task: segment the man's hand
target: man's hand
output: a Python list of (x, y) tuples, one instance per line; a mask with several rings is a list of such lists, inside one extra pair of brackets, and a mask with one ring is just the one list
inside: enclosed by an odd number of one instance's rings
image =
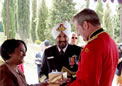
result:
[(118, 62), (118, 65), (121, 61), (122, 63), (122, 57), (121, 57)]

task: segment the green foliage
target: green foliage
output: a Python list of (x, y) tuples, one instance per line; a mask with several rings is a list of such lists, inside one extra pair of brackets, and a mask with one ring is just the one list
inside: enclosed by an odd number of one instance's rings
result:
[(110, 6), (109, 7), (109, 3), (108, 1), (106, 5), (107, 9), (105, 11), (103, 21), (105, 22), (103, 24), (104, 28), (109, 35), (113, 38), (114, 34), (113, 36), (113, 22), (111, 21), (113, 21), (111, 17), (112, 16), (111, 13), (112, 12)]
[(16, 31), (15, 30), (15, 21), (16, 23), (15, 18), (15, 4), (14, 0), (10, 0), (9, 3), (9, 38), (15, 38)]
[(53, 7), (52, 11), (51, 15), (52, 13), (51, 17), (51, 21), (52, 27), (58, 23), (59, 23), (63, 22), (67, 20), (68, 21), (70, 21), (72, 17), (76, 12), (75, 7), (75, 3), (73, 3), (73, 0), (53, 0)]
[(119, 38), (120, 40), (120, 7), (121, 6), (117, 5), (116, 10), (117, 14), (116, 12), (116, 16), (115, 14), (113, 18), (114, 20), (113, 24), (114, 30), (114, 39), (118, 44), (120, 42)]
[(37, 38), (36, 37), (36, 31), (37, 19), (37, 2), (36, 1), (38, 0), (32, 0), (32, 22), (31, 35), (32, 40), (34, 43)]
[(2, 16), (3, 28), (4, 33), (6, 36), (6, 25), (7, 21), (6, 23), (7, 13), (7, 0), (4, 0), (4, 2), (2, 10)]
[(41, 45), (41, 41), (39, 40), (35, 40), (35, 43), (39, 45), (40, 43)]
[(90, 0), (87, 0), (86, 7), (87, 8), (89, 8)]
[[(15, 2), (12, 0), (10, 0), (9, 3), (9, 12), (8, 10), (9, 13), (9, 17), (8, 15), (9, 20), (8, 23), (9, 21), (8, 25), (8, 38), (14, 38), (15, 36), (16, 31), (15, 30), (15, 21), (16, 23), (15, 18)], [(7, 19), (6, 20), (7, 16), (6, 14), (7, 14), (6, 10), (7, 12), (7, 7), (6, 9), (7, 5), (6, 7), (7, 3), (7, 0), (5, 0), (4, 3), (4, 4), (2, 12), (2, 16), (4, 29), (5, 35), (7, 35), (6, 33), (6, 29)]]
[(1, 21), (0, 22), (0, 32), (3, 32), (3, 25)]
[(100, 19), (101, 24), (103, 24), (103, 17), (104, 13), (103, 15), (104, 12), (102, 0), (98, 0), (97, 3), (96, 9), (96, 13), (97, 13)]
[(37, 29), (37, 33), (39, 40), (44, 41), (46, 39), (46, 35), (49, 35), (45, 33), (47, 28), (46, 19), (47, 21), (48, 15), (48, 9), (46, 5), (45, 0), (42, 0), (39, 11), (38, 16), (38, 20)]
[(17, 12), (18, 25), (18, 29), (17, 30), (21, 38), (21, 39), (25, 40), (25, 39), (29, 38), (30, 28), (30, 0), (18, 0), (18, 2), (17, 7), (18, 5), (17, 9), (18, 7)]
[(122, 4), (120, 4), (120, 41), (118, 41), (122, 43)]
[[(23, 0), (9, 0), (9, 22), (8, 20), (9, 24), (8, 33), (8, 38), (15, 38), (16, 31), (17, 32), (18, 32), (23, 40), (28, 37), (29, 37), (29, 29), (30, 31), (29, 27), (30, 19), (29, 13), (30, 15), (29, 11), (29, 7), (30, 5), (29, 1), (31, 0), (25, 0), (27, 1)], [(7, 18), (6, 20), (7, 16), (7, 0), (4, 0), (4, 2), (2, 12), (2, 18), (3, 26), (3, 30), (6, 36), (7, 34), (6, 35), (6, 30)]]

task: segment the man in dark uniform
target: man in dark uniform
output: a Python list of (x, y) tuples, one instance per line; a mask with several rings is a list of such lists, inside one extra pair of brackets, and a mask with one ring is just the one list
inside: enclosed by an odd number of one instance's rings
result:
[(71, 33), (71, 28), (70, 24), (66, 21), (64, 23), (60, 23), (55, 26), (52, 30), (52, 34), (54, 39), (56, 39), (56, 45), (53, 46), (48, 48), (44, 51), (42, 67), (41, 68), (41, 76), (40, 81), (43, 78), (48, 78), (48, 73), (53, 72), (51, 71), (56, 71), (56, 70), (60, 72), (60, 71), (64, 70), (62, 71), (69, 71), (69, 73), (72, 73), (67, 76), (71, 78), (72, 78), (72, 79), (76, 77), (75, 74), (76, 70), (77, 72), (78, 65), (77, 67), (79, 56), (81, 51), (81, 47), (74, 45), (72, 45), (68, 44), (69, 37), (70, 31)]

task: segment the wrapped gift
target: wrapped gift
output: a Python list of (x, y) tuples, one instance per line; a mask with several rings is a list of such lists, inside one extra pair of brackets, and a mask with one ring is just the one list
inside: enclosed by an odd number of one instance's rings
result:
[(60, 84), (55, 84), (49, 83), (49, 86), (60, 86)]
[(48, 74), (49, 78), (49, 86), (60, 86), (60, 84), (62, 84), (65, 80), (67, 77), (67, 73), (66, 72), (62, 73), (64, 72), (52, 72)]

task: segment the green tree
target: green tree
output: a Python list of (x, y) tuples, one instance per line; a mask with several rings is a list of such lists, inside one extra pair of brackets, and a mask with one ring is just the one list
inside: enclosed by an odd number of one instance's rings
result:
[(2, 12), (2, 17), (3, 27), (4, 33), (6, 36), (6, 26), (7, 20), (6, 22), (7, 14), (7, 0), (4, 0), (4, 2)]
[(122, 2), (120, 5), (120, 42), (122, 42)]
[(0, 32), (3, 32), (3, 25), (1, 21), (0, 22)]
[(109, 0), (106, 5), (106, 8), (108, 9), (105, 10), (103, 19), (104, 23), (103, 24), (104, 28), (109, 35), (113, 38), (114, 34), (113, 36), (113, 27), (112, 20), (113, 22), (111, 15), (112, 17), (111, 12), (112, 12), (110, 7), (109, 4)]
[(103, 24), (103, 12), (104, 12), (102, 0), (98, 0), (97, 3), (96, 9), (96, 13), (97, 13), (100, 19), (101, 24)]
[(46, 5), (45, 0), (42, 0), (38, 14), (38, 22), (37, 26), (38, 24), (37, 28), (37, 32), (39, 40), (44, 41), (46, 37), (46, 35), (49, 35), (47, 34), (46, 33), (47, 26), (46, 21), (48, 17), (48, 9)]
[(90, 0), (87, 0), (86, 7), (87, 8), (89, 8)]
[(30, 6), (29, 8), (30, 4), (30, 0), (18, 0), (18, 6), (17, 4), (18, 8), (17, 12), (18, 10), (17, 14), (18, 26), (17, 32), (19, 33), (19, 34), (21, 38), (21, 39), (25, 40), (25, 39), (29, 38), (30, 28)]
[(31, 28), (32, 26), (31, 31), (31, 38), (34, 43), (36, 39), (37, 39), (36, 36), (36, 31), (37, 19), (37, 0), (32, 0), (32, 22), (31, 26), (32, 24)]
[[(74, 0), (53, 0), (53, 6), (51, 11), (50, 22), (49, 28), (50, 30), (48, 31), (51, 31), (54, 26), (58, 23), (60, 23), (66, 21), (70, 21), (73, 15), (76, 13), (75, 6), (76, 4), (72, 1)], [(53, 42), (52, 36), (48, 35), (48, 38), (50, 38), (50, 41)], [(72, 29), (74, 29), (73, 26)]]
[(16, 31), (15, 28), (15, 21), (16, 23), (15, 16), (15, 11), (16, 13), (15, 9), (16, 11), (15, 5), (15, 1), (13, 0), (9, 0), (9, 5), (10, 3), (9, 8), (9, 38), (15, 38)]
[[(13, 0), (9, 0), (9, 19), (8, 23), (9, 21), (8, 27), (9, 25), (8, 31), (9, 35), (8, 33), (8, 38), (15, 38), (16, 31), (15, 28), (15, 21), (16, 23), (15, 18), (15, 9), (16, 11), (15, 6), (15, 1)], [(6, 14), (7, 14), (6, 10), (7, 12), (6, 4), (7, 6), (7, 0), (5, 0), (4, 3), (2, 12), (2, 16), (4, 29), (5, 34), (6, 36), (6, 30), (7, 18), (6, 20), (7, 16)]]
[(117, 14), (116, 12), (116, 15), (113, 16), (114, 21), (113, 22), (114, 34), (114, 39), (118, 44), (120, 41), (120, 5), (117, 5), (116, 10)]

